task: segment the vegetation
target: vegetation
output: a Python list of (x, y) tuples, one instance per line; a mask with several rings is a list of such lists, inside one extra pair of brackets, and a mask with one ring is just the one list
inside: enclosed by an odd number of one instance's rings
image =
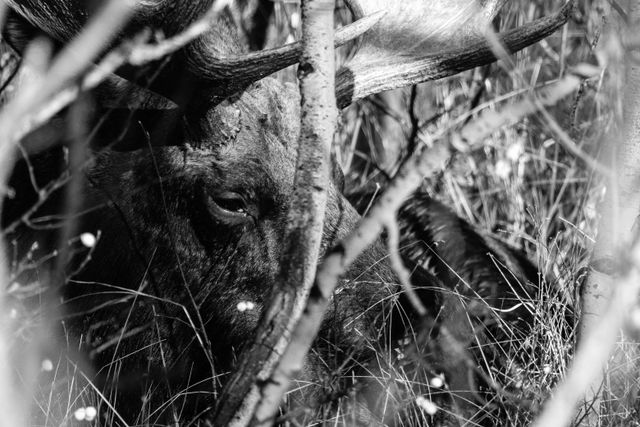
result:
[[(356, 411), (362, 395), (384, 407), (388, 421), (401, 425), (463, 425), (462, 418), (472, 418), (474, 425), (525, 425), (533, 422), (554, 388), (563, 380), (576, 349), (581, 287), (587, 276), (591, 251), (596, 240), (599, 207), (607, 189), (599, 165), (606, 162), (608, 137), (615, 131), (619, 90), (614, 63), (607, 65), (599, 76), (585, 79), (575, 93), (542, 112), (526, 117), (513, 126), (503, 127), (484, 140), (481, 148), (453, 156), (445, 170), (426, 180), (420, 190), (452, 208), (462, 218), (497, 239), (523, 251), (539, 268), (538, 293), (521, 302), (532, 314), (534, 327), (526, 333), (513, 323), (491, 325), (491, 332), (481, 330), (469, 353), (425, 344), (418, 327), (402, 341), (382, 352), (378, 342), (368, 343), (379, 364), (365, 367), (362, 378), (327, 378), (326, 389), (338, 382), (353, 381), (354, 389), (343, 395), (329, 395), (314, 408), (293, 407), (280, 421), (303, 425), (372, 423), (365, 411)], [(602, 0), (581, 1), (572, 20), (559, 32), (505, 60), (439, 81), (374, 95), (343, 110), (333, 151), (345, 174), (345, 194), (364, 211), (397, 171), (403, 160), (420, 145), (455, 132), (487, 110), (504, 111), (526, 98), (530, 92), (558, 81), (580, 63), (596, 64), (603, 56), (603, 40), (616, 13)], [(25, 393), (33, 394), (37, 423), (48, 426), (87, 423), (106, 426), (124, 424), (116, 410), (116, 385), (127, 379), (119, 377), (119, 363), (115, 360), (106, 384), (93, 384), (87, 369), (57, 352), (69, 343), (52, 342), (43, 336), (53, 336), (50, 318), (58, 316), (49, 304), (30, 306), (35, 298), (52, 298), (45, 283), (28, 286), (10, 286), (7, 312), (15, 327), (11, 339), (17, 366), (24, 353), (49, 355), (39, 362), (40, 372), (21, 372)], [(510, 28), (557, 11), (558, 2), (513, 0), (505, 6), (496, 25), (499, 29)], [(299, 6), (276, 0), (266, 46), (279, 46), (299, 35)], [(602, 425), (640, 425), (640, 405), (636, 403), (604, 403), (596, 421)], [(470, 377), (470, 390), (453, 390), (442, 374), (441, 354), (460, 358)], [(90, 257), (96, 235), (73, 236), (71, 250)], [(158, 402), (152, 398), (138, 420), (139, 425), (152, 425)], [(2, 82), (8, 82), (14, 60), (9, 50), (1, 55)], [(161, 404), (176, 407), (176, 420), (182, 403), (192, 390), (181, 390)], [(36, 260), (28, 258), (12, 264), (14, 268), (60, 255), (54, 252)], [(292, 82), (296, 74), (290, 69), (279, 72), (280, 79)], [(587, 420), (584, 410), (577, 412), (574, 423)], [(347, 20), (347, 13), (339, 9), (336, 20)], [(84, 351), (80, 348), (65, 348), (71, 354)], [(131, 293), (122, 297), (135, 298), (141, 294)], [(362, 384), (374, 391), (370, 397)], [(348, 58), (348, 48), (339, 54)], [(299, 382), (301, 390), (309, 385)]]

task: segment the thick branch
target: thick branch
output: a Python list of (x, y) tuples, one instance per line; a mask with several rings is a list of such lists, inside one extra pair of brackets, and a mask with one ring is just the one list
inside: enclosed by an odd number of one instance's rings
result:
[(254, 341), (244, 349), (238, 369), (225, 389), (219, 401), (214, 425), (245, 425), (253, 416), (253, 423), (270, 424), (280, 402), (280, 396), (286, 391), (287, 383), (285, 379), (279, 380), (280, 391), (273, 395), (265, 382), (271, 375), (274, 367), (288, 343), (291, 331), (301, 314), (312, 284), (318, 259), (322, 234), (329, 176), (328, 163), (331, 144), (335, 130), (337, 112), (334, 93), (334, 81), (333, 0), (307, 0), (302, 3), (303, 33), (303, 53), (299, 69), (301, 96), (301, 130), (294, 184), (294, 193), (290, 203), (281, 268), (270, 298), (261, 317)]
[[(50, 97), (83, 72), (89, 64), (126, 21), (130, 13), (130, 6), (121, 0), (113, 0), (108, 3), (100, 14), (88, 26), (56, 59), (49, 68), (48, 55), (44, 55), (46, 63), (36, 54), (32, 61), (26, 61), (18, 76), (25, 84), (18, 91), (15, 97), (5, 106), (0, 114), (0, 212), (2, 212), (3, 202), (9, 179), (16, 157), (16, 126), (22, 123), (32, 110), (47, 102)], [(8, 288), (9, 272), (9, 260), (5, 252), (6, 246), (2, 233), (0, 236), (0, 409), (5, 425), (26, 425), (26, 413), (21, 413), (21, 402), (29, 401), (29, 397), (16, 394), (12, 386), (13, 380), (10, 367), (8, 345), (11, 341), (8, 337), (11, 332), (9, 328), (10, 320), (6, 315), (8, 311), (5, 307), (5, 294)], [(29, 62), (38, 64), (29, 77)]]

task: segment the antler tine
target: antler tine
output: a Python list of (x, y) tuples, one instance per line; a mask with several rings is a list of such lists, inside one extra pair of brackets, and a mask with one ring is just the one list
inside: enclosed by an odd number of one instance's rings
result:
[[(380, 24), (364, 35), (361, 48), (353, 59), (339, 71), (336, 84), (338, 105), (344, 107), (354, 101), (379, 92), (446, 77), (496, 60), (495, 54), (484, 36), (487, 27), (505, 2), (500, 0), (485, 3), (480, 11), (477, 0), (429, 1), (429, 8), (420, 16), (420, 8), (426, 9), (427, 3), (421, 0), (407, 0), (397, 3), (380, 0), (366, 0), (359, 5), (364, 13), (371, 13), (373, 8), (386, 8), (387, 14)], [(571, 13), (573, 1), (569, 1), (555, 14), (498, 35), (508, 52), (515, 52), (536, 42), (554, 32), (566, 22)]]
[[(301, 42), (295, 42), (279, 47), (240, 55), (224, 56), (216, 47), (217, 36), (212, 32), (194, 42), (190, 47), (186, 55), (190, 70), (202, 80), (214, 82), (224, 81), (231, 82), (232, 86), (226, 86), (224, 91), (233, 91), (249, 83), (259, 80), (264, 77), (298, 62), (301, 51)], [(384, 11), (373, 13), (337, 30), (335, 37), (335, 46), (338, 47), (362, 35), (379, 22), (384, 15)]]
[[(358, 21), (338, 31), (335, 42), (338, 46), (363, 34), (357, 53), (350, 63), (341, 69), (337, 81), (338, 104), (343, 107), (353, 101), (378, 92), (443, 77), (493, 61), (495, 57), (483, 35), (488, 26), (506, 0), (346, 0)], [(297, 62), (300, 54), (300, 44), (296, 43), (273, 49), (243, 54), (235, 47), (225, 45), (231, 38), (224, 35), (225, 27), (213, 23), (211, 30), (191, 44), (157, 75), (151, 89), (181, 104), (188, 102), (191, 97), (176, 92), (180, 90), (174, 83), (174, 75), (187, 73), (186, 80), (210, 89), (212, 97), (218, 99), (240, 90), (263, 77)], [(98, 1), (61, 0), (57, 1), (23, 0), (5, 0), (14, 9), (34, 25), (64, 42), (78, 33)], [(214, 2), (210, 0), (179, 2), (171, 0), (146, 0), (135, 3), (136, 12), (131, 28), (149, 27), (160, 28), (168, 35), (174, 35), (210, 11)], [(534, 43), (557, 29), (567, 20), (572, 6), (570, 1), (557, 13), (501, 35), (501, 39), (508, 50), (515, 51)]]

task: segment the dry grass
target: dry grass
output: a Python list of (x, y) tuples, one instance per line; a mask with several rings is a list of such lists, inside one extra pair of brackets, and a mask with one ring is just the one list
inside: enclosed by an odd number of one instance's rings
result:
[[(477, 409), (485, 412), (490, 425), (524, 425), (532, 422), (541, 405), (568, 368), (576, 338), (576, 323), (581, 283), (586, 277), (590, 252), (596, 238), (597, 206), (602, 200), (604, 187), (602, 176), (568, 149), (546, 119), (536, 116), (496, 133), (486, 140), (485, 148), (469, 154), (457, 156), (442, 176), (425, 184), (426, 191), (455, 209), (461, 217), (521, 249), (538, 265), (540, 272), (539, 294), (532, 297), (536, 315), (532, 333), (524, 339), (516, 336), (506, 352), (513, 362), (503, 372), (492, 372), (492, 366), (481, 367), (504, 388), (504, 394), (496, 393), (486, 407)], [(447, 79), (385, 94), (351, 107), (345, 114), (342, 159), (346, 159), (348, 181), (353, 192), (372, 192), (377, 182), (383, 185), (417, 138), (456, 129), (484, 109), (498, 108), (515, 102), (533, 88), (556, 81), (571, 66), (581, 62), (595, 63), (594, 49), (603, 28), (596, 2), (581, 2), (578, 17), (561, 31), (516, 55), (511, 64), (496, 64)], [(568, 134), (585, 157), (598, 158), (614, 121), (609, 83), (605, 72), (603, 79), (585, 83), (579, 92), (548, 111), (553, 120)], [(510, 27), (550, 13), (558, 6), (555, 2), (508, 2), (501, 19), (501, 26)], [(638, 425), (640, 418), (635, 407), (616, 412), (602, 411), (601, 425)], [(419, 382), (423, 391), (434, 372), (403, 372), (400, 376), (406, 384)]]

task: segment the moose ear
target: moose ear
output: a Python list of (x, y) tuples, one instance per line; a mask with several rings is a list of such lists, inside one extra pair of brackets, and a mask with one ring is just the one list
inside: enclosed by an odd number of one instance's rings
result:
[[(133, 110), (125, 108), (116, 108), (85, 113), (94, 118), (99, 113), (97, 123), (94, 128), (89, 129), (91, 135), (89, 143), (92, 150), (133, 151), (154, 146), (178, 146), (184, 144), (184, 126), (182, 126), (183, 113), (180, 109), (158, 110)], [(61, 114), (33, 131), (23, 138), (21, 145), (27, 154), (34, 155), (41, 153), (56, 145), (66, 145), (72, 142), (69, 132), (69, 121)]]
[[(88, 98), (92, 102), (85, 102), (83, 115), (95, 118), (95, 127), (89, 129), (91, 136), (89, 143), (91, 148), (95, 150), (109, 149), (115, 151), (132, 151), (153, 146), (173, 146), (182, 145), (184, 140), (182, 121), (184, 112), (172, 102), (161, 96), (114, 75), (103, 85), (91, 92)], [(31, 155), (39, 153), (54, 145), (69, 143), (69, 122), (62, 113), (25, 137), (22, 143), (23, 148)]]
[(183, 130), (181, 125), (183, 112), (176, 104), (164, 97), (115, 75), (110, 77), (106, 83), (102, 85), (93, 92), (95, 101), (99, 108), (101, 121), (96, 130), (98, 136), (93, 143), (94, 148), (108, 148), (115, 151), (131, 151), (152, 146), (174, 146), (183, 144)]
[(150, 147), (173, 146), (183, 146), (185, 141), (183, 121), (183, 111), (177, 108), (171, 109), (140, 109), (114, 108), (106, 111), (96, 130), (97, 137), (92, 141), (92, 149), (103, 149), (107, 148), (113, 151), (133, 151)]
[(118, 109), (119, 108), (125, 108), (133, 110), (169, 110), (178, 108), (177, 104), (162, 96), (116, 75), (111, 75), (107, 80), (96, 89), (92, 93), (97, 104), (103, 107)]

